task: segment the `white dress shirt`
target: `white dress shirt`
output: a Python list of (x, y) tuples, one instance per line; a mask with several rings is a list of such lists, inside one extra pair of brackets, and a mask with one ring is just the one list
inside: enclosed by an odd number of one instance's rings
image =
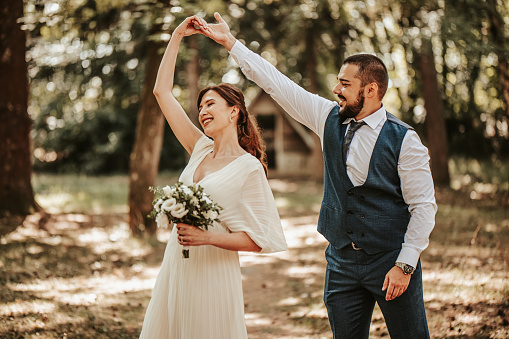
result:
[[(429, 236), (435, 224), (436, 205), (433, 181), (429, 165), (429, 157), (427, 148), (423, 145), (417, 133), (413, 130), (408, 130), (403, 140), (398, 163), (398, 172), (401, 182), (401, 187), (404, 200), (409, 206), (411, 217), (397, 261), (416, 267), (420, 254), (429, 245)], [(251, 51), (237, 40), (230, 52), (247, 78), (253, 81), (279, 103), (282, 108), (292, 117), (309, 128), (318, 135), (323, 145), (324, 126), (329, 113), (337, 103), (306, 91), (277, 70), (274, 66), (257, 54)], [(354, 135), (347, 156), (347, 174), (355, 186), (361, 185), (366, 181), (371, 157), (376, 141), (383, 126), (387, 119), (384, 105), (380, 109), (362, 120), (366, 123)], [(343, 124), (347, 124), (353, 119), (346, 119)]]

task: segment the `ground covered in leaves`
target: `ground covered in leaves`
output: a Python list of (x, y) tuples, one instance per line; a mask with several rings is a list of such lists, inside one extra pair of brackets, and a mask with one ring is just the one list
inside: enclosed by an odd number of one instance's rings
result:
[[(138, 338), (144, 315), (163, 254), (168, 232), (159, 232), (157, 240), (131, 239), (127, 224), (124, 191), (117, 189), (126, 183), (126, 178), (74, 179), (72, 189), (56, 188), (49, 179), (37, 183), (39, 201), (52, 215), (39, 227), (38, 216), (28, 217), (23, 226), (0, 240), (0, 338)], [(422, 257), (425, 300), (431, 336), (435, 338), (509, 338), (509, 198), (506, 193), (492, 192), (481, 187), (477, 190), (438, 190), (437, 197), (439, 208), (436, 226), (428, 248)], [(245, 307), (249, 338), (332, 338), (322, 300), (325, 265), (324, 252), (327, 242), (315, 231), (322, 190), (321, 185), (311, 181), (274, 180), (270, 181), (279, 208), (290, 249), (284, 253), (264, 255), (241, 254), (245, 302)], [(389, 338), (381, 312), (376, 307), (371, 328), (371, 338)]]

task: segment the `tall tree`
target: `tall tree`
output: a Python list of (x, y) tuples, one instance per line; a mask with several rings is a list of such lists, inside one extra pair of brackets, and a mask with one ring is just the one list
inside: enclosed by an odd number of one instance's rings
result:
[(27, 67), (25, 59), (26, 45), (26, 39), (25, 32), (21, 30), (19, 20), (23, 15), (23, 0), (0, 0), (0, 7), (0, 236), (13, 230), (18, 226), (25, 216), (37, 210), (38, 206), (35, 202), (31, 182), (31, 173), (30, 132), (31, 122), (27, 112), (28, 98), (28, 82)]
[(502, 88), (502, 91), (505, 103), (507, 116), (509, 116), (509, 71), (508, 62), (506, 56), (506, 52), (504, 29), (504, 21), (497, 9), (497, 0), (487, 0), (488, 14), (490, 25), (490, 31), (496, 46), (496, 52), (498, 59), (498, 63), (499, 75)]
[[(150, 41), (147, 51), (147, 65), (145, 81), (143, 88), (140, 110), (138, 114), (134, 147), (130, 157), (129, 182), (129, 223), (132, 234), (139, 237), (145, 229), (150, 234), (154, 234), (156, 230), (155, 221), (147, 217), (152, 208), (153, 193), (148, 190), (149, 187), (155, 185), (155, 181), (158, 171), (163, 139), (165, 122), (164, 117), (153, 94), (153, 90), (157, 74), (158, 69), (162, 56), (158, 51), (161, 46), (160, 42)], [(154, 27), (153, 32), (160, 31)]]
[(421, 75), (423, 97), (426, 111), (426, 131), (431, 161), (431, 169), (435, 184), (442, 186), (446, 186), (450, 184), (450, 179), (448, 165), (448, 146), (446, 129), (442, 101), (437, 78), (434, 57), (431, 47), (431, 42), (427, 41), (419, 54), (419, 68)]
[(431, 37), (431, 33), (438, 34), (439, 22), (433, 21), (436, 15), (431, 15), (439, 9), (438, 4), (435, 0), (428, 0), (423, 3), (401, 3), (401, 15), (399, 22), (404, 31), (409, 33), (410, 37), (416, 28), (420, 33), (418, 37), (420, 42), (409, 46), (411, 52), (416, 54), (413, 61), (413, 68), (417, 73), (421, 82), (417, 87), (421, 89), (420, 95), (424, 100), (424, 107), (426, 111), (426, 117), (425, 122), (427, 139), (427, 143), (429, 147), (431, 162), (431, 169), (435, 184), (442, 186), (449, 186), (450, 180), (448, 162), (448, 143), (442, 98), (440, 93), (435, 62), (435, 56), (433, 50), (433, 41)]
[(189, 104), (187, 112), (191, 120), (194, 124), (200, 128), (199, 119), (199, 114), (196, 103), (198, 99), (199, 91), (200, 61), (198, 41), (198, 35), (193, 35), (188, 37), (189, 42), (188, 43), (189, 57), (190, 59), (186, 67), (187, 73), (187, 84), (189, 91)]

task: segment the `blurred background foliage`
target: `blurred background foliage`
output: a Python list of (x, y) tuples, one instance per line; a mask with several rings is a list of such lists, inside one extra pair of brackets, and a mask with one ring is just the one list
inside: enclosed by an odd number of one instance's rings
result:
[[(509, 2), (502, 0), (275, 0), (185, 1), (169, 0), (25, 0), (23, 27), (29, 34), (27, 54), (30, 89), (29, 114), (34, 121), (32, 134), (35, 171), (93, 174), (126, 173), (134, 140), (135, 128), (147, 63), (148, 43), (153, 40), (167, 42), (173, 30), (186, 16), (197, 14), (212, 22), (214, 10), (221, 13), (237, 38), (275, 65), (285, 74), (312, 92), (334, 99), (331, 91), (343, 60), (348, 55), (361, 52), (376, 53), (387, 65), (391, 77), (390, 87), (384, 101), (389, 111), (398, 115), (415, 127), (426, 144), (424, 128), (426, 113), (422, 84), (418, 71), (419, 55), (426, 47), (432, 51), (440, 93), (436, 99), (442, 103), (451, 158), (476, 159), (501, 167), (509, 161), (509, 117), (508, 98), (504, 99), (500, 66), (509, 59)], [(195, 46), (189, 47), (189, 39), (185, 39), (178, 58), (175, 94), (185, 108), (191, 109), (186, 67), (195, 49), (199, 56), (199, 88), (221, 82), (234, 83), (245, 91), (248, 102), (256, 95), (257, 90), (253, 83), (247, 82), (224, 48), (199, 35)], [(160, 165), (161, 170), (181, 169), (185, 163), (184, 151), (167, 127)], [(499, 26), (493, 24), (494, 18), (499, 20)]]

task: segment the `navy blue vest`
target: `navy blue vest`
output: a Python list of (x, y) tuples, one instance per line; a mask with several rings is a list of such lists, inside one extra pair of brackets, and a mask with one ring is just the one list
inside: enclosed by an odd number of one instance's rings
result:
[(408, 129), (413, 129), (398, 119), (393, 115), (387, 112), (387, 120), (381, 130), (371, 157), (367, 179), (363, 185), (354, 187), (347, 174), (346, 168), (342, 160), (342, 146), (347, 126), (342, 122), (346, 119), (339, 115), (339, 106), (335, 106), (330, 112), (325, 124), (323, 140), (324, 172), (324, 194), (318, 222), (318, 231), (336, 248), (340, 249), (353, 242), (359, 247), (363, 248), (367, 253), (372, 254), (401, 248), (410, 218), (408, 207), (402, 196), (400, 179), (398, 173), (398, 160), (403, 139)]

